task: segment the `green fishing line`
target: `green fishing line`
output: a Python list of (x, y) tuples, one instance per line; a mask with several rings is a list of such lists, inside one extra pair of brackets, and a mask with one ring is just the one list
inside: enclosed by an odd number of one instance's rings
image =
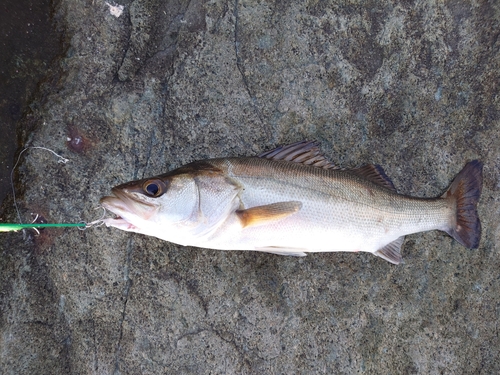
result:
[(35, 223), (27, 224), (5, 223), (0, 223), (0, 232), (16, 231), (24, 229), (37, 228), (44, 228), (65, 227), (86, 227), (87, 223)]

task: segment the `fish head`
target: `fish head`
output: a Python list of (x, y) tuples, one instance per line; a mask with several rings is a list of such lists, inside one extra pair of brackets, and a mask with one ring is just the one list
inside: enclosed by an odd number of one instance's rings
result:
[(176, 235), (176, 231), (189, 225), (196, 215), (198, 202), (198, 193), (194, 178), (188, 174), (180, 174), (174, 175), (166, 174), (146, 179), (128, 182), (112, 188), (112, 195), (101, 198), (100, 202), (103, 207), (115, 214), (117, 218), (108, 218), (103, 221), (108, 226), (115, 227), (122, 230), (140, 233), (166, 239), (165, 235), (168, 234), (168, 239)]

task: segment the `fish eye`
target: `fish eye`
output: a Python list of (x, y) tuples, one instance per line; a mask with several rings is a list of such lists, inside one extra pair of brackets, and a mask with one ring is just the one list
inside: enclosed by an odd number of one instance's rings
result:
[(149, 180), (144, 183), (143, 188), (144, 191), (148, 196), (153, 197), (158, 197), (164, 194), (166, 190), (166, 186), (164, 182), (160, 180)]
[(151, 183), (146, 186), (146, 190), (149, 194), (150, 195), (154, 196), (158, 193), (160, 189), (158, 185), (154, 183)]

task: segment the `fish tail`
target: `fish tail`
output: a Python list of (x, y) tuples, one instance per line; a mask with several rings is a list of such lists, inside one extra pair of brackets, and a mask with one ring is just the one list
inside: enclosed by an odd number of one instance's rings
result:
[(477, 160), (468, 163), (455, 178), (447, 191), (442, 197), (454, 201), (456, 208), (456, 219), (454, 225), (447, 230), (447, 233), (460, 243), (468, 248), (478, 248), (481, 235), (481, 225), (477, 210), (477, 204), (480, 198), (482, 187), (482, 173), (483, 163)]

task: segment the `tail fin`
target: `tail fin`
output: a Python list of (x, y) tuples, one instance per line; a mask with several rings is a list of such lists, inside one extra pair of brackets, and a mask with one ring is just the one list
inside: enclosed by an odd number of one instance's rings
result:
[(447, 233), (456, 240), (468, 248), (478, 248), (481, 235), (481, 224), (477, 212), (477, 204), (481, 195), (482, 185), (482, 170), (483, 164), (477, 159), (466, 164), (462, 171), (457, 175), (447, 191), (443, 194), (442, 198), (452, 199), (456, 201), (456, 222), (454, 227), (448, 229)]

